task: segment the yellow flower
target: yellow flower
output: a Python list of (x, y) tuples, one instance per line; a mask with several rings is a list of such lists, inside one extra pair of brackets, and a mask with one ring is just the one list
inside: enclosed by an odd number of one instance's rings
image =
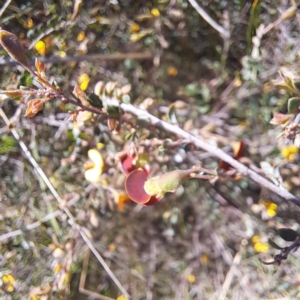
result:
[(104, 165), (104, 161), (101, 154), (98, 150), (94, 149), (90, 149), (88, 152), (88, 156), (93, 163), (93, 166), (86, 171), (85, 172), (85, 178), (87, 181), (94, 182), (98, 182), (101, 175), (103, 171)]
[(30, 18), (29, 17), (24, 25), (25, 28), (29, 29), (33, 28), (34, 24), (33, 20)]
[(5, 290), (8, 292), (12, 292), (14, 291), (15, 279), (11, 274), (6, 274), (8, 275), (3, 275), (2, 278), (3, 283), (5, 287)]
[(66, 52), (64, 51), (60, 51), (59, 54), (59, 56), (63, 58), (64, 57), (66, 56)]
[(130, 27), (130, 31), (131, 33), (135, 33), (139, 31), (140, 29), (140, 27), (137, 23), (133, 22)]
[(151, 14), (156, 17), (160, 16), (160, 11), (157, 9), (155, 8), (151, 10)]
[(96, 148), (100, 150), (104, 148), (105, 146), (105, 144), (104, 143), (100, 143), (100, 142), (95, 145), (98, 147)]
[(234, 87), (240, 87), (242, 84), (242, 82), (240, 78), (238, 76), (236, 79), (235, 77), (234, 83)]
[(187, 281), (191, 283), (194, 283), (196, 279), (194, 275), (193, 274), (189, 274), (187, 277)]
[(177, 76), (178, 72), (178, 70), (174, 67), (169, 67), (167, 70), (167, 71), (169, 75), (174, 77)]
[(258, 242), (254, 244), (254, 248), (256, 252), (261, 253), (267, 252), (269, 249), (269, 245), (265, 243)]
[(251, 240), (254, 245), (254, 247), (253, 245), (255, 251), (259, 253), (263, 253), (268, 251), (269, 249), (269, 245), (266, 243), (261, 242), (261, 240), (259, 236), (258, 235), (254, 235), (256, 236), (253, 236)]
[(265, 207), (267, 211), (267, 213), (269, 217), (274, 217), (276, 215), (278, 206), (274, 203), (270, 201), (263, 201), (262, 203)]
[(35, 44), (35, 48), (40, 55), (43, 56), (46, 54), (46, 46), (45, 42), (41, 41), (39, 41)]
[(281, 149), (281, 153), (283, 157), (283, 158), (287, 158), (290, 162), (294, 161), (297, 153), (298, 153), (298, 148), (293, 145), (289, 145), (291, 146), (284, 147)]
[(209, 260), (209, 256), (206, 254), (202, 254), (200, 257), (200, 259), (201, 263), (206, 264), (208, 264)]
[(85, 74), (81, 74), (79, 77), (78, 82), (81, 90), (84, 91), (87, 89), (90, 79), (90, 78), (87, 74), (83, 73)]
[(11, 274), (6, 274), (8, 275), (3, 275), (2, 280), (3, 282), (7, 284), (8, 283), (13, 284), (15, 283), (15, 279), (14, 278)]
[(77, 36), (77, 41), (80, 42), (84, 40), (85, 38), (85, 32), (84, 31), (80, 31), (78, 35)]
[(58, 264), (54, 267), (53, 271), (54, 273), (58, 273), (60, 271), (62, 266), (60, 265), (62, 264)]
[(251, 240), (253, 242), (251, 243), (255, 243), (259, 242), (260, 238), (258, 235), (254, 235), (256, 236), (253, 236)]
[(118, 300), (128, 300), (128, 298), (127, 298), (123, 295), (119, 296), (115, 299)]
[(109, 251), (114, 252), (115, 252), (115, 251), (117, 247), (115, 243), (112, 243), (108, 245), (108, 247)]

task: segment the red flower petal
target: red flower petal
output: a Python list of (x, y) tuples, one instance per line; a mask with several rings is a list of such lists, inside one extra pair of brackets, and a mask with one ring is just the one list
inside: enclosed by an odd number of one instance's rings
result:
[(144, 203), (145, 206), (150, 206), (154, 205), (162, 199), (162, 197), (159, 197), (159, 198), (155, 196), (152, 196), (148, 202)]
[(139, 169), (130, 173), (126, 179), (125, 184), (125, 188), (128, 195), (131, 199), (132, 200), (137, 203), (144, 204), (150, 201), (151, 199), (151, 195), (147, 194), (144, 189), (144, 185), (147, 179), (147, 175), (145, 171), (141, 169)]
[(134, 158), (133, 156), (126, 155), (122, 160), (122, 162), (121, 160), (122, 168), (126, 176), (128, 175), (133, 171), (137, 169), (137, 167), (133, 164)]

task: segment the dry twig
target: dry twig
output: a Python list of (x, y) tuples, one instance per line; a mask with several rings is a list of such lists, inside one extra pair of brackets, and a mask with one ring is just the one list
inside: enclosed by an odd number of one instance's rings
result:
[(188, 0), (190, 3), (204, 20), (221, 35), (224, 39), (228, 39), (230, 38), (230, 34), (225, 28), (220, 25), (210, 17), (202, 7), (194, 0)]
[(247, 167), (220, 149), (212, 145), (189, 133), (178, 127), (164, 121), (150, 114), (146, 111), (140, 109), (130, 104), (122, 103), (120, 106), (123, 112), (129, 113), (138, 117), (143, 117), (143, 119), (148, 120), (149, 123), (154, 126), (177, 136), (180, 138), (188, 140), (192, 143), (198, 148), (202, 149), (212, 154), (216, 157), (229, 164), (237, 170), (241, 175), (248, 177), (260, 185), (280, 196), (286, 200), (294, 203), (300, 207), (300, 200), (297, 198), (286, 189), (282, 186), (276, 186), (271, 182)]
[[(11, 131), (13, 135), (18, 142), (21, 148), (25, 155), (36, 171), (37, 173), (47, 186), (69, 219), (70, 224), (75, 230), (79, 232), (81, 236), (89, 248), (103, 267), (113, 281), (118, 287), (124, 296), (128, 297), (129, 299), (129, 295), (125, 289), (116, 277), (104, 260), (100, 254), (96, 249), (92, 242), (85, 232), (83, 228), (78, 224), (76, 222), (73, 216), (70, 211), (67, 207), (63, 205), (63, 201), (51, 183), (46, 175), (35, 160), (15, 129), (11, 127)], [(0, 115), (8, 126), (10, 125), (10, 122), (2, 108), (0, 108)]]

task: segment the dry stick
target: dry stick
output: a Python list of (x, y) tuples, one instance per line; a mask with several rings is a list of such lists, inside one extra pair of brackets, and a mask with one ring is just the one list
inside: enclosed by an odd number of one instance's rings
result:
[[(70, 224), (74, 229), (78, 231), (85, 242), (89, 248), (91, 250), (110, 277), (118, 287), (122, 293), (125, 297), (130, 298), (127, 292), (116, 277), (94, 246), (92, 242), (86, 234), (83, 228), (77, 224), (73, 216), (68, 208), (63, 205), (63, 201), (51, 183), (46, 175), (31, 154), (27, 147), (21, 139), (19, 135), (16, 130), (12, 127), (11, 131), (13, 135), (18, 142), (25, 155), (36, 171), (42, 179), (49, 189), (69, 219)], [(0, 115), (8, 127), (10, 124), (10, 122), (2, 108), (0, 108)]]
[(0, 11), (0, 18), (4, 12), (11, 2), (13, 0), (7, 0), (4, 4)]
[[(54, 57), (39, 57), (38, 60), (42, 62), (49, 63), (58, 63), (73, 62), (88, 61), (92, 61), (96, 60), (98, 61), (111, 60), (115, 61), (116, 60), (123, 60), (127, 59), (144, 60), (153, 59), (154, 55), (152, 52), (146, 51), (148, 52), (134, 52), (122, 53), (102, 54), (96, 53), (76, 56)], [(0, 65), (7, 66), (14, 66), (19, 64), (15, 61), (11, 61), (5, 60), (0, 62)], [(35, 61), (30, 59), (29, 64), (34, 66), (35, 62)]]
[(43, 31), (37, 38), (32, 41), (28, 48), (29, 49), (33, 48), (36, 43), (44, 37), (48, 35), (54, 31), (62, 29), (72, 25), (75, 25), (75, 21), (71, 21), (73, 20), (69, 21), (64, 21), (57, 25), (57, 26), (49, 28), (49, 29)]
[[(29, 231), (38, 227), (43, 223), (44, 223), (62, 214), (63, 213), (61, 210), (57, 210), (55, 211), (50, 213), (45, 216), (38, 221), (35, 222), (28, 225), (21, 229), (9, 232), (0, 236), (0, 243), (6, 240), (16, 236), (24, 234), (27, 231)], [(70, 204), (74, 201), (78, 200), (80, 198), (75, 196), (71, 199), (70, 199), (66, 205), (69, 206), (73, 204)]]
[(262, 186), (280, 196), (286, 200), (294, 203), (300, 207), (300, 200), (297, 198), (286, 189), (282, 186), (277, 186), (258, 174), (239, 162), (219, 148), (216, 147), (187, 132), (180, 128), (164, 121), (150, 114), (146, 111), (140, 109), (130, 104), (121, 103), (120, 106), (123, 112), (129, 113), (137, 117), (141, 118), (148, 120), (150, 124), (156, 127), (173, 134), (180, 138), (188, 140), (192, 143), (197, 147), (202, 149), (212, 154), (222, 160), (228, 163), (238, 171), (241, 175), (248, 177)]
[(218, 31), (221, 36), (225, 39), (227, 39), (230, 37), (230, 33), (224, 28), (211, 18), (199, 4), (194, 0), (188, 0), (202, 18), (213, 28), (217, 31)]
[(237, 252), (232, 262), (232, 264), (227, 274), (223, 284), (222, 287), (221, 293), (220, 294), (218, 300), (225, 300), (231, 284), (234, 277), (237, 266), (240, 264), (242, 256), (241, 251), (240, 251), (238, 252)]
[(62, 214), (63, 213), (59, 210), (57, 210), (49, 214), (44, 217), (39, 221), (32, 223), (28, 225), (22, 229), (17, 230), (10, 232), (7, 233), (0, 236), (0, 243), (8, 239), (19, 235), (24, 234), (25, 231), (28, 231), (38, 227), (43, 223), (44, 223)]

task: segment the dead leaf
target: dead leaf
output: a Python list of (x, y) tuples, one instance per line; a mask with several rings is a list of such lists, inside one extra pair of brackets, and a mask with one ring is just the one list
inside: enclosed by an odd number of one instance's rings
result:
[(34, 117), (37, 113), (43, 109), (43, 104), (45, 103), (45, 99), (41, 99), (37, 98), (37, 99), (30, 100), (28, 103), (25, 115), (27, 117)]

